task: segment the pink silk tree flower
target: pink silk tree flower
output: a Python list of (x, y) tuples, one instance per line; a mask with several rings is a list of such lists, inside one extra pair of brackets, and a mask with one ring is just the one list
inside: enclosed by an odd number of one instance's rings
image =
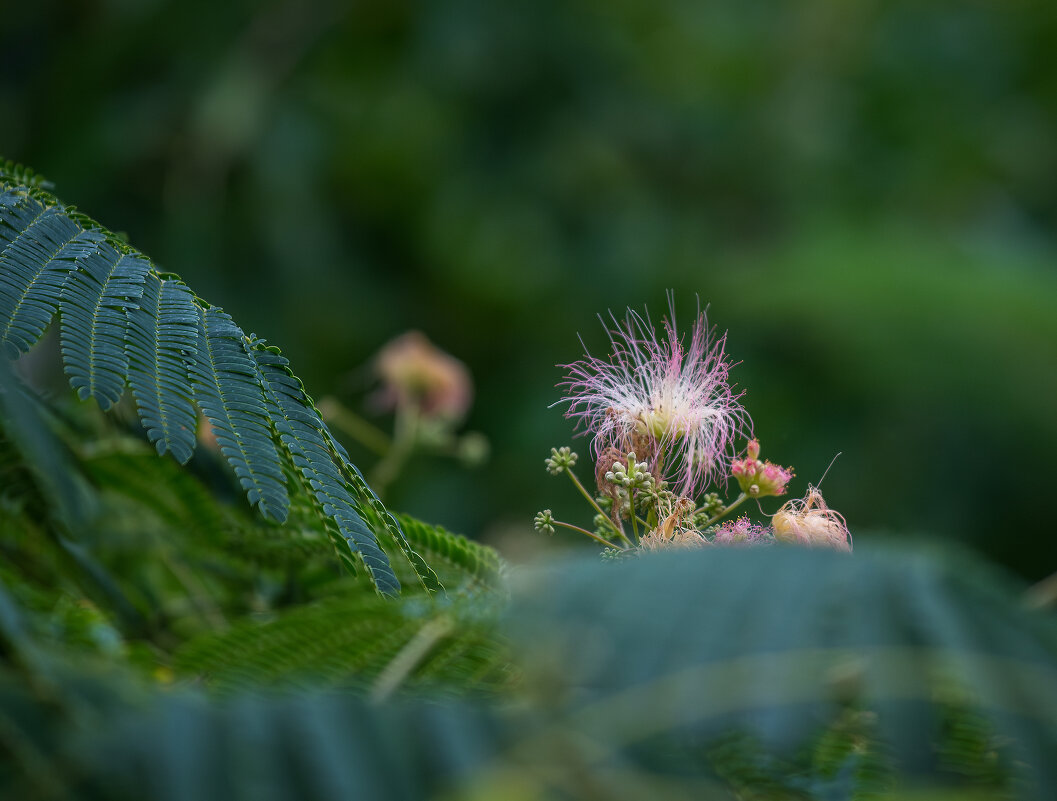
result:
[(613, 350), (608, 360), (593, 357), (587, 352), (582, 360), (565, 366), (570, 373), (560, 385), (567, 393), (558, 403), (568, 403), (565, 417), (576, 420), (586, 433), (593, 435), (592, 450), (596, 459), (610, 447), (623, 453), (634, 452), (640, 460), (645, 460), (669, 482), (678, 496), (693, 497), (705, 489), (712, 479), (728, 476), (736, 439), (750, 436), (751, 420), (739, 401), (743, 393), (735, 393), (727, 377), (732, 365), (725, 356), (726, 335), (715, 339), (703, 311), (698, 313), (687, 345), (676, 331), (673, 300), (669, 296), (670, 314), (663, 321), (663, 332), (658, 332), (648, 317), (629, 310), (623, 322), (610, 314), (615, 327), (606, 330)]
[(729, 545), (733, 546), (769, 544), (772, 540), (772, 535), (770, 530), (762, 526), (751, 523), (747, 517), (741, 517), (735, 520), (722, 523), (717, 529), (714, 536), (714, 543), (720, 545)]
[(382, 382), (382, 406), (389, 407), (400, 405), (417, 405), (424, 415), (452, 420), (461, 420), (471, 405), (473, 393), (473, 387), (469, 371), (463, 363), (435, 346), (419, 331), (409, 331), (388, 342), (375, 357), (375, 369)]

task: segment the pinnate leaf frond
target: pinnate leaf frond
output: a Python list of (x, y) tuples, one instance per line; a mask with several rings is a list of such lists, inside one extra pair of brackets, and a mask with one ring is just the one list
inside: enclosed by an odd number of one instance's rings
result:
[(290, 513), (291, 495), (304, 486), (333, 539), (341, 544), (350, 567), (352, 554), (361, 559), (374, 586), (384, 595), (397, 595), (401, 586), (377, 533), (393, 540), (428, 593), (443, 591), (439, 578), (410, 545), (397, 520), (388, 512), (330, 433), (306, 391), (277, 350), (244, 333), (224, 311), (199, 299), (174, 275), (159, 272), (148, 258), (88, 217), (64, 205), (48, 191), (51, 186), (25, 168), (0, 162), (0, 349), (15, 359), (35, 344), (58, 313), (64, 370), (80, 398), (95, 398), (104, 410), (115, 405), (130, 385), (141, 422), (159, 454), (171, 453), (180, 464), (189, 461), (195, 449), (197, 409), (209, 420), (224, 457), (234, 471), (249, 500), (267, 518), (282, 524)]
[(192, 295), (181, 282), (171, 279), (164, 280), (150, 273), (145, 280), (143, 297), (138, 307), (130, 312), (130, 322), (126, 342), (126, 351), (129, 361), (129, 380), (143, 425), (160, 455), (168, 451), (182, 464), (191, 458), (195, 445), (196, 420), (193, 394), (190, 389), (188, 363), (197, 360), (198, 330), (198, 312)]

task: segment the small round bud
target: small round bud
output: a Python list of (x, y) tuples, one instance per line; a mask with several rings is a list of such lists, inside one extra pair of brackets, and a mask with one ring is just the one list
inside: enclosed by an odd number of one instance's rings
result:
[(554, 534), (555, 530), (553, 524), (554, 522), (551, 509), (546, 509), (536, 514), (534, 521), (534, 526), (535, 530), (550, 534)]
[(577, 454), (571, 451), (569, 447), (563, 446), (561, 449), (551, 448), (551, 456), (545, 460), (547, 471), (552, 475), (557, 475), (574, 466), (578, 458)]

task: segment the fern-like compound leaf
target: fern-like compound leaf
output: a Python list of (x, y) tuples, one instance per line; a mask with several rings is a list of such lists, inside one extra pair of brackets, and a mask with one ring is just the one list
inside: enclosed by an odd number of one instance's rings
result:
[(0, 345), (11, 359), (27, 351), (38, 341), (57, 310), (60, 292), (70, 270), (74, 268), (74, 260), (84, 257), (98, 246), (103, 238), (97, 233), (84, 231), (63, 214), (61, 207), (46, 207), (31, 196), (11, 190), (0, 196)]
[(251, 683), (259, 687), (288, 688), (305, 684), (364, 689), (375, 684), (380, 675), (403, 655), (421, 632), (442, 617), (447, 623), (442, 634), (429, 643), (410, 666), (402, 684), (409, 688), (428, 686), (458, 692), (502, 692), (512, 688), (518, 675), (510, 660), (507, 644), (496, 629), (497, 607), (444, 604), (442, 608), (422, 601), (421, 597), (387, 601), (361, 590), (285, 611), (263, 624), (259, 620), (243, 621), (222, 632), (210, 632), (187, 643), (175, 654), (173, 666), (179, 675), (200, 677), (210, 687), (221, 691), (242, 688)]
[(264, 347), (262, 343), (254, 343), (249, 352), (258, 367), (276, 430), (325, 514), (336, 522), (340, 534), (352, 551), (360, 553), (370, 578), (381, 593), (391, 595), (399, 594), (400, 584), (387, 558), (361, 516), (339, 469), (335, 464), (328, 447), (326, 426), (308, 399), (301, 383), (288, 368), (288, 361), (273, 349)]
[(249, 500), (266, 517), (284, 523), (291, 505), (289, 481), (314, 511), (323, 516), (328, 534), (341, 546), (340, 555), (355, 573), (353, 556), (362, 559), (375, 586), (384, 595), (397, 595), (401, 585), (374, 531), (387, 531), (414, 566), (416, 574), (429, 591), (442, 589), (436, 575), (411, 548), (394, 518), (386, 511), (329, 432), (311, 400), (278, 352), (252, 344), (227, 314), (199, 299), (174, 276), (159, 273), (149, 260), (87, 216), (64, 205), (49, 192), (50, 184), (27, 169), (0, 161), (0, 350), (15, 358), (31, 349), (58, 312), (64, 368), (80, 398), (94, 397), (104, 410), (116, 404), (129, 383), (147, 436), (161, 455), (169, 451), (181, 464), (191, 459), (196, 442), (196, 404), (210, 421), (222, 453), (235, 472)]
[(374, 512), (383, 528), (396, 545), (412, 567), (421, 584), (429, 593), (442, 592), (444, 587), (436, 573), (414, 549), (409, 542), (399, 522), (386, 508), (359, 470), (350, 460), (347, 453), (328, 431), (326, 432), (332, 452), (345, 468), (346, 475), (362, 507), (368, 507)]
[(448, 531), (441, 527), (427, 524), (407, 515), (399, 515), (397, 519), (410, 545), (435, 568), (440, 572), (445, 585), (463, 592), (470, 592), (478, 590), (497, 591), (502, 587), (501, 576), (503, 568), (498, 552), (488, 546)]
[(264, 516), (283, 523), (288, 516), (290, 501), (281, 467), (281, 460), (272, 436), (271, 422), (256, 365), (244, 349), (245, 335), (226, 313), (215, 307), (202, 311), (197, 356), (192, 366), (192, 379), (198, 404), (209, 420), (220, 449), (237, 475), (251, 505), (257, 505)]
[(98, 248), (77, 262), (79, 269), (70, 272), (61, 292), (61, 342), (64, 365), (71, 384), (82, 400), (93, 396), (104, 410), (117, 403), (123, 393), (129, 369), (128, 357), (125, 350), (126, 332), (129, 326), (128, 310), (137, 308), (150, 267), (149, 260), (137, 254), (121, 254), (108, 243), (101, 243)]
[(42, 176), (37, 174), (30, 168), (10, 160), (0, 159), (0, 184), (11, 185), (33, 189), (39, 187), (47, 189), (51, 189), (53, 185)]
[(191, 458), (196, 442), (196, 417), (187, 364), (197, 361), (198, 313), (191, 292), (179, 281), (150, 274), (145, 282), (143, 296), (138, 307), (130, 311), (126, 345), (129, 368), (128, 376), (142, 423), (160, 455), (168, 451), (182, 464)]

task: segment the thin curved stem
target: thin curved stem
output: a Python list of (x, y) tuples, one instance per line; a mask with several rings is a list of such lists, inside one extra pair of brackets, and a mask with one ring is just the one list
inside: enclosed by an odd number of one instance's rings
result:
[(318, 407), (326, 420), (344, 433), (348, 435), (380, 457), (388, 453), (392, 446), (392, 442), (388, 435), (379, 428), (351, 410), (333, 398), (326, 397), (319, 402)]
[(741, 493), (736, 499), (704, 524), (704, 529), (726, 516), (747, 500), (750, 496), (745, 493)]
[(594, 533), (573, 524), (565, 523), (561, 521), (553, 520), (553, 525), (560, 526), (583, 534), (595, 540), (609, 548), (618, 547), (622, 547), (617, 544), (608, 541)]
[(612, 519), (606, 514), (586, 490), (582, 484), (571, 470), (566, 467), (565, 471), (579, 491), (600, 516), (606, 519), (613, 531), (629, 546), (633, 546), (633, 544), (628, 538), (622, 528), (613, 523)]

